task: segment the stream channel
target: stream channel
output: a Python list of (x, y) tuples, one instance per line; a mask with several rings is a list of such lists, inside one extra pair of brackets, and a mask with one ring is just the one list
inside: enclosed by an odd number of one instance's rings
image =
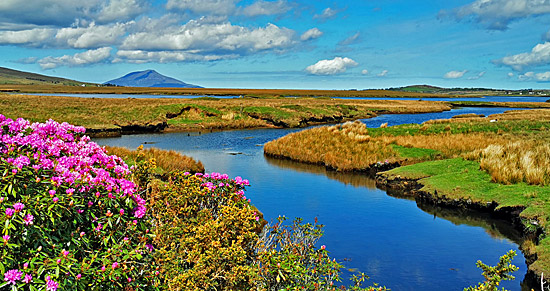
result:
[[(514, 273), (516, 280), (503, 282), (500, 286), (510, 290), (529, 290), (531, 286), (521, 286), (527, 269), (523, 255), (518, 249), (518, 244), (521, 240), (520, 234), (506, 222), (493, 219), (479, 213), (445, 209), (419, 204), (413, 200), (391, 196), (376, 187), (374, 181), (361, 174), (345, 174), (327, 170), (323, 167), (264, 157), (262, 144), (300, 129), (255, 129), (201, 133), (177, 133), (126, 135), (115, 138), (93, 139), (101, 145), (123, 146), (134, 149), (141, 145), (177, 151), (201, 161), (208, 172), (226, 173), (231, 177), (240, 176), (250, 180), (251, 187), (247, 188), (246, 195), (264, 214), (265, 220), (274, 222), (279, 215), (285, 215), (290, 221), (295, 217), (301, 217), (306, 222), (313, 222), (316, 217), (324, 226), (324, 235), (317, 246), (325, 245), (330, 254), (345, 266), (343, 277), (347, 278), (357, 272), (363, 272), (370, 276), (369, 284), (376, 282), (394, 290), (460, 290), (483, 280), (481, 272), (476, 266), (476, 261), (481, 260), (488, 265), (495, 265), (500, 257), (511, 249), (518, 253), (513, 262), (520, 270)], [(420, 123), (430, 119), (447, 118), (460, 114), (473, 113), (489, 115), (514, 109), (506, 108), (487, 108), (467, 107), (439, 113), (386, 115), (363, 120), (369, 127), (379, 127), (381, 123), (388, 122), (390, 126), (407, 123)]]

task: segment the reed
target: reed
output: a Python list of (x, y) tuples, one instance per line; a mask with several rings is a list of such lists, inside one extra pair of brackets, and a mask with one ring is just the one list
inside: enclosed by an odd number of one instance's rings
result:
[(303, 162), (315, 164), (320, 164), (341, 171), (363, 170), (368, 169), (375, 163), (388, 159), (388, 162), (393, 162), (397, 153), (383, 142), (374, 140), (368, 135), (368, 130), (363, 123), (358, 121), (354, 122), (348, 122), (340, 125), (320, 127), (293, 133), (264, 145), (264, 152), (269, 155), (273, 156), (284, 157)]
[[(181, 153), (171, 150), (163, 150), (156, 148), (149, 148), (141, 151), (145, 156), (145, 160), (154, 159), (157, 167), (159, 169), (159, 173), (168, 173), (174, 171), (180, 171), (184, 172), (187, 171), (193, 173), (204, 173), (204, 167), (200, 161), (196, 161), (192, 158), (181, 154)], [(130, 164), (133, 164), (138, 155), (138, 150), (132, 150), (122, 147), (105, 146), (105, 147), (109, 155), (117, 155)]]
[(546, 143), (541, 144), (534, 141), (515, 141), (504, 144), (492, 144), (483, 149), (470, 153), (467, 157), (474, 160), (479, 160), (481, 168), (486, 171), (491, 175), (493, 181), (504, 184), (513, 184), (523, 182), (533, 185), (546, 185), (550, 184), (550, 146)]

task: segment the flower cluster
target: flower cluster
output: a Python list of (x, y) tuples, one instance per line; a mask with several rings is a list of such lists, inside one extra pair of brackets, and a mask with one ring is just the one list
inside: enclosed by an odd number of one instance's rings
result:
[[(104, 286), (103, 282), (121, 279), (127, 279), (137, 286), (144, 284), (146, 260), (151, 260), (146, 254), (150, 252), (146, 245), (151, 239), (147, 231), (150, 223), (143, 219), (146, 215), (146, 201), (140, 196), (139, 187), (131, 180), (132, 174), (122, 159), (106, 154), (105, 150), (84, 135), (85, 128), (50, 120), (44, 123), (32, 123), (20, 118), (14, 121), (0, 114), (0, 173), (3, 187), (0, 191), (0, 224), (4, 226), (0, 246), (0, 261), (5, 267), (4, 280), (9, 284), (29, 284), (38, 289), (54, 290), (58, 288), (77, 289)], [(101, 272), (100, 267), (106, 265), (114, 265), (118, 266), (109, 272)]]

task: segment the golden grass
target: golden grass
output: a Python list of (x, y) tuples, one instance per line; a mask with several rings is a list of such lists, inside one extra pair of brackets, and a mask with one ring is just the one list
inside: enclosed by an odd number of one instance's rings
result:
[(382, 141), (374, 141), (368, 134), (368, 130), (363, 123), (356, 121), (333, 126), (320, 127), (293, 133), (264, 145), (264, 152), (269, 155), (289, 158), (298, 161), (316, 164), (320, 164), (342, 171), (346, 171), (367, 169), (373, 164), (386, 159), (395, 160), (396, 153)]
[[(142, 151), (145, 155), (146, 160), (147, 159), (155, 158), (156, 166), (166, 173), (174, 171), (188, 171), (192, 173), (204, 172), (204, 167), (200, 161), (196, 161), (192, 158), (181, 154), (172, 150), (163, 150), (156, 148), (149, 148)], [(138, 151), (129, 149), (122, 147), (105, 146), (108, 154), (112, 155), (116, 155), (131, 164), (137, 157)]]
[(550, 146), (546, 143), (538, 143), (529, 139), (528, 141), (519, 141), (509, 142), (505, 144), (492, 144), (483, 149), (470, 153), (467, 157), (471, 159), (475, 159), (480, 161), (481, 168), (486, 171), (491, 175), (493, 181), (504, 184), (513, 184), (523, 182), (534, 185), (546, 185), (550, 184)]

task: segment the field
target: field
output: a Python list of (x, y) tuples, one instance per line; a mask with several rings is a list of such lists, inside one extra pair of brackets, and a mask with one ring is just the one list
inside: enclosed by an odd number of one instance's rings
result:
[(186, 130), (198, 130), (267, 127), (298, 127), (322, 123), (332, 123), (361, 118), (368, 118), (380, 113), (405, 113), (438, 112), (451, 109), (449, 105), (443, 102), (413, 101), (388, 101), (321, 99), (309, 98), (238, 98), (222, 99), (209, 97), (192, 99), (184, 98), (180, 99), (168, 98), (149, 99), (137, 98), (83, 98), (0, 94), (0, 112), (11, 119), (20, 117), (35, 121), (44, 121), (48, 119), (84, 126), (93, 130), (103, 130), (107, 129), (123, 131)]

